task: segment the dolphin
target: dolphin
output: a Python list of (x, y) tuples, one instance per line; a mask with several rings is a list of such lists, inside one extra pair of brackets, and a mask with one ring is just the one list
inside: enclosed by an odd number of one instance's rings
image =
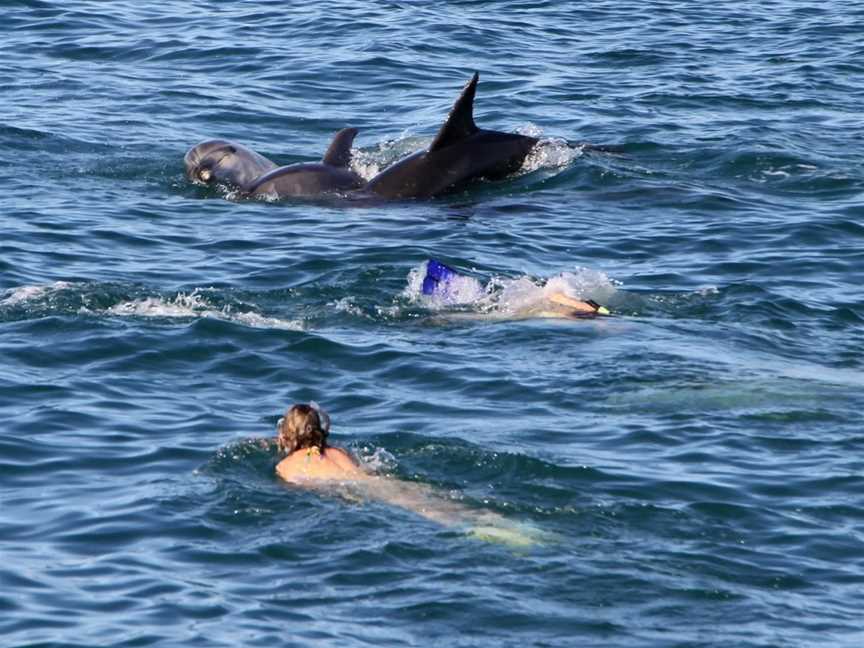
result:
[(263, 197), (276, 200), (290, 196), (314, 196), (326, 193), (343, 193), (361, 188), (365, 181), (356, 173), (350, 169), (351, 153), (351, 146), (358, 132), (357, 128), (345, 128), (336, 133), (329, 147), (320, 163), (301, 163), (274, 168), (242, 186), (242, 194), (247, 197)]
[(410, 155), (386, 168), (368, 182), (364, 192), (392, 199), (429, 198), (454, 190), (474, 179), (499, 179), (519, 169), (527, 155), (538, 142), (537, 138), (520, 135), (480, 129), (476, 126), (473, 116), (473, 104), (479, 75), (477, 71), (465, 86), (429, 148)]
[(238, 188), (242, 188), (263, 174), (277, 168), (277, 164), (263, 156), (241, 145), (227, 140), (215, 139), (204, 141), (193, 147), (185, 154), (184, 161), (187, 176), (192, 182), (209, 185), (223, 184)]

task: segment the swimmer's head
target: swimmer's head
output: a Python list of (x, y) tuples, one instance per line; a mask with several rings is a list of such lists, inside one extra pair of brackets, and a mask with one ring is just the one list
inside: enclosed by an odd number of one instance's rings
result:
[(299, 449), (316, 448), (320, 451), (326, 447), (326, 441), (329, 431), (329, 425), (323, 425), (318, 409), (308, 404), (296, 404), (287, 410), (278, 427), (277, 444), (279, 451), (287, 455)]

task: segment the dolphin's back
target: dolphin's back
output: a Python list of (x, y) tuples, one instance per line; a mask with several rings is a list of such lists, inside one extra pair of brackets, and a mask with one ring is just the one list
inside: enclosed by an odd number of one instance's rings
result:
[(363, 185), (363, 179), (349, 168), (351, 160), (351, 147), (358, 131), (354, 128), (345, 128), (337, 132), (323, 158), (321, 163), (297, 164), (289, 165), (273, 169), (250, 182), (244, 187), (244, 193), (249, 196), (277, 199), (292, 196), (313, 196), (329, 193), (339, 193), (357, 189)]
[(518, 170), (529, 152), (537, 142), (536, 138), (494, 131), (480, 130), (472, 136), (439, 149), (420, 151), (395, 163), (370, 180), (366, 187), (367, 191), (386, 198), (429, 198), (459, 189), (467, 183), (479, 179), (500, 179)]
[(386, 198), (428, 198), (457, 189), (469, 181), (482, 178), (496, 179), (518, 170), (528, 153), (538, 140), (528, 136), (478, 129), (473, 118), (473, 103), (479, 77), (476, 72), (463, 90), (429, 148), (404, 158), (385, 169), (371, 180), (366, 187), (367, 191)]
[(296, 164), (280, 167), (258, 178), (247, 186), (244, 193), (249, 196), (277, 199), (293, 196), (314, 196), (329, 193), (341, 193), (358, 189), (362, 186), (362, 179), (350, 169), (317, 163)]

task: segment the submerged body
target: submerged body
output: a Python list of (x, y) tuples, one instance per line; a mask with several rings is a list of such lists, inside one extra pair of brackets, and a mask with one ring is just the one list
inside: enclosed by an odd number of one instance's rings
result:
[(537, 143), (539, 139), (523, 135), (478, 129), (473, 118), (473, 103), (479, 77), (476, 72), (463, 90), (429, 149), (412, 154), (383, 170), (366, 185), (365, 191), (382, 197), (394, 199), (417, 198), (430, 198), (456, 189), (471, 181), (479, 179), (500, 179), (520, 168), (526, 156)]
[(297, 404), (289, 408), (278, 426), (277, 446), (288, 455), (276, 465), (276, 474), (283, 480), (294, 485), (326, 493), (382, 502), (412, 511), (439, 524), (450, 527), (462, 527), (475, 538), (524, 548), (539, 543), (544, 535), (536, 529), (515, 523), (492, 511), (478, 511), (446, 497), (429, 486), (375, 475), (366, 471), (346, 450), (328, 445), (329, 419), (316, 405)]

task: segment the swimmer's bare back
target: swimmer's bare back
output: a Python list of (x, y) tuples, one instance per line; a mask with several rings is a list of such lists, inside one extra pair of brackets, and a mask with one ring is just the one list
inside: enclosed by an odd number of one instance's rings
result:
[(334, 480), (338, 481), (363, 479), (367, 476), (352, 457), (344, 450), (334, 447), (327, 447), (324, 451), (320, 451), (316, 448), (310, 448), (297, 450), (281, 461), (276, 468), (277, 475), (286, 481), (323, 480)]

